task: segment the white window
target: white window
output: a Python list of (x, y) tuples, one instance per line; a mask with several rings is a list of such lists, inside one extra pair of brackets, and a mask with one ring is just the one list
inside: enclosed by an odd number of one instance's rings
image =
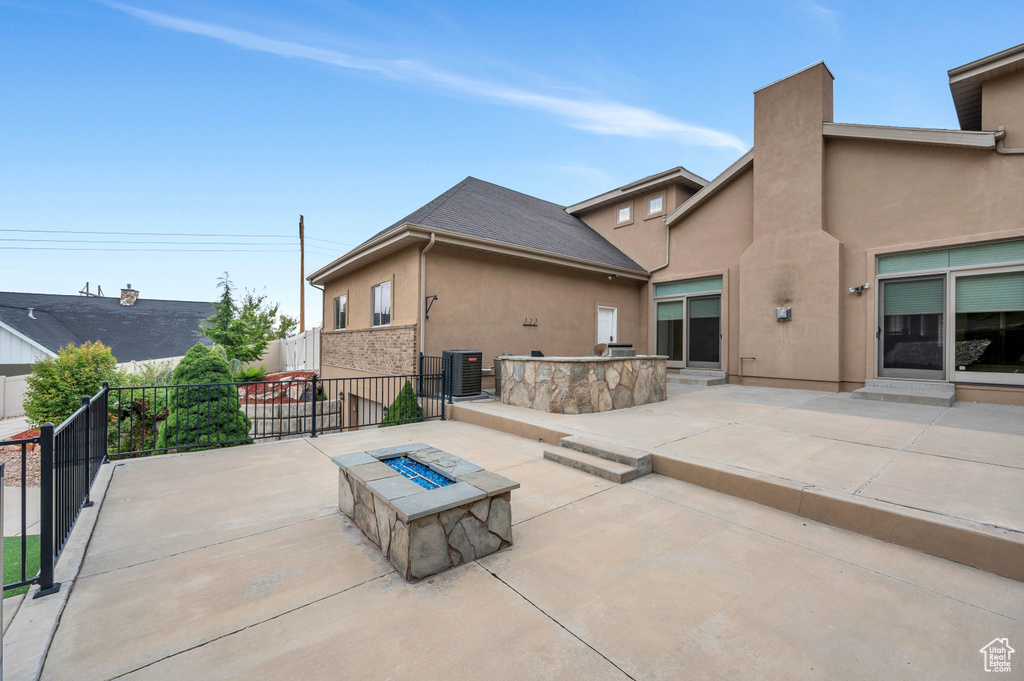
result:
[(653, 215), (661, 213), (663, 210), (663, 195), (657, 195), (659, 196), (652, 197), (648, 199), (648, 215)]
[(334, 298), (334, 330), (346, 329), (347, 299), (347, 295), (345, 295)]
[(612, 307), (598, 306), (598, 343), (612, 343), (616, 342), (617, 328), (617, 308)]
[(631, 205), (627, 204), (618, 208), (617, 213), (617, 223), (620, 224), (630, 222), (632, 218), (631, 215)]
[(390, 324), (391, 320), (391, 282), (386, 282), (372, 288), (373, 311), (372, 326), (386, 326)]

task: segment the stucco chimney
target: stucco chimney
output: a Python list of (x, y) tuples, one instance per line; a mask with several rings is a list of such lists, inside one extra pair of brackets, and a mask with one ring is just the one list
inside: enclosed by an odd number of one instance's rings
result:
[(139, 292), (133, 289), (132, 289), (130, 282), (126, 287), (121, 289), (120, 304), (124, 306), (132, 306), (138, 298)]

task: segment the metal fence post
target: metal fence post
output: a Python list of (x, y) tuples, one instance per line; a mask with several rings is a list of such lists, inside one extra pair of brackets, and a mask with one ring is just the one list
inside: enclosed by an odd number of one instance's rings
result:
[[(91, 492), (91, 455), (93, 434), (93, 430), (91, 403), (91, 397), (88, 395), (83, 395), (81, 399), (81, 404), (85, 409), (86, 436), (85, 439), (84, 463), (86, 474), (86, 494), (82, 508), (94, 506), (90, 496)], [(79, 468), (77, 452), (75, 460), (75, 467)]]
[(311, 423), (311, 438), (317, 438), (317, 427), (316, 423), (317, 413), (317, 375), (313, 374), (312, 378), (311, 409), (312, 418)]
[(60, 587), (59, 583), (54, 583), (55, 544), (54, 535), (55, 527), (54, 504), (54, 424), (47, 422), (40, 426), (40, 512), (40, 564), (39, 589), (34, 597), (38, 597), (57, 592)]

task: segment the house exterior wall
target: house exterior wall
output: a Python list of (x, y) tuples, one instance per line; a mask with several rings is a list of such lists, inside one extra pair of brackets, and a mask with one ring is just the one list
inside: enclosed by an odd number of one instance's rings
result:
[[(876, 258), (880, 255), (1024, 237), (1024, 156), (1001, 155), (992, 151), (862, 140), (822, 138), (820, 122), (831, 117), (826, 81), (810, 69), (758, 93), (755, 154), (753, 168), (736, 177), (716, 195), (672, 226), (671, 265), (653, 276), (652, 284), (720, 273), (724, 275), (723, 327), (725, 335), (723, 366), (736, 381), (739, 356), (758, 358), (744, 363), (744, 384), (851, 391), (877, 375), (877, 301)], [(1024, 404), (1024, 387), (958, 382), (958, 399)], [(793, 306), (793, 322), (776, 322), (775, 306)], [(860, 297), (848, 290), (866, 282), (872, 286)], [(787, 144), (772, 144), (780, 136)], [(1024, 79), (1017, 87), (1024, 94)]]
[[(418, 365), (417, 331), (419, 310), (419, 246), (411, 246), (357, 270), (327, 281), (324, 285), (323, 318), (321, 357), (322, 375), (328, 379), (371, 375), (412, 373)], [(390, 326), (372, 327), (372, 287), (387, 281), (391, 282), (392, 314)], [(334, 330), (333, 300), (340, 295), (347, 295), (346, 329)]]
[[(886, 253), (918, 250), (1024, 236), (1024, 191), (1024, 156), (1007, 156), (985, 151), (865, 141), (832, 139), (827, 142), (824, 167), (825, 223), (829, 232), (842, 242), (841, 333), (842, 381), (850, 387), (858, 387), (865, 379), (875, 377), (877, 312), (876, 293), (870, 290), (861, 297), (848, 292), (849, 287), (875, 282), (876, 256)], [(972, 393), (989, 392), (987, 401), (1006, 401), (1007, 388), (971, 388)]]
[[(722, 369), (734, 373), (739, 369), (740, 314), (739, 309), (740, 257), (753, 241), (753, 172), (747, 169), (721, 190), (714, 199), (697, 208), (685, 221), (685, 226), (672, 228), (669, 266), (655, 273), (651, 280), (649, 306), (653, 310), (653, 289), (655, 284), (719, 274), (723, 275), (723, 303), (722, 318), (723, 340)], [(653, 343), (655, 330), (653, 314), (649, 333)]]
[(1000, 125), (1006, 128), (1005, 147), (1016, 148), (1024, 147), (1024, 69), (1001, 77), (986, 81), (982, 85), (982, 129), (988, 131), (996, 131)]
[(29, 365), (49, 355), (27, 341), (4, 328), (0, 328), (0, 365)]
[[(633, 343), (640, 355), (648, 351), (645, 328), (646, 310), (641, 302), (643, 283), (623, 278), (610, 279), (605, 275), (497, 255), (486, 254), (438, 245), (426, 254), (426, 296), (437, 295), (438, 299), (431, 307), (425, 330), (425, 355), (438, 356), (445, 349), (481, 349), (485, 368), (491, 366), (493, 358), (504, 353), (529, 355), (532, 350), (540, 350), (546, 355), (589, 356), (597, 342), (597, 306), (602, 305), (616, 307), (618, 316), (618, 342)], [(527, 319), (537, 319), (537, 327), (522, 326)]]
[[(665, 264), (665, 217), (692, 196), (693, 192), (679, 185), (670, 186), (640, 194), (628, 200), (586, 212), (578, 213), (578, 217), (644, 268), (650, 270)], [(648, 218), (646, 214), (647, 199), (664, 193), (665, 212)], [(624, 203), (632, 203), (633, 222), (621, 226), (617, 225), (617, 209)]]

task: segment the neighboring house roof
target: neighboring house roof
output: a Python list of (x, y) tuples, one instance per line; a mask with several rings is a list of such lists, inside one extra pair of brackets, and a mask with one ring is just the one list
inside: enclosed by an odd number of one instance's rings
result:
[(1024, 69), (1024, 43), (948, 71), (949, 85), (960, 125), (962, 130), (981, 130), (982, 120), (982, 82)]
[(464, 238), (476, 243), (508, 246), (525, 255), (530, 253), (545, 254), (563, 259), (570, 263), (586, 263), (646, 275), (644, 269), (583, 221), (566, 212), (563, 206), (468, 176), (461, 182), (420, 208), (375, 235), (345, 255), (311, 275), (309, 279), (315, 283), (335, 272), (375, 245), (385, 242), (389, 235), (397, 236), (413, 228)]
[[(157, 300), (140, 298), (132, 306), (122, 306), (118, 297), (99, 297), (26, 293), (0, 292), (0, 322), (39, 345), (55, 353), (63, 346), (98, 340), (109, 346), (119, 362), (136, 361), (181, 356), (198, 341), (210, 346), (211, 340), (197, 336), (200, 322), (214, 315), (213, 303), (202, 302)], [(32, 319), (27, 308), (32, 308)]]
[(672, 184), (680, 184), (695, 192), (700, 190), (707, 185), (708, 181), (680, 166), (654, 174), (570, 206), (564, 210), (569, 213), (574, 215), (582, 211), (591, 210), (619, 202), (634, 196), (644, 193)]

